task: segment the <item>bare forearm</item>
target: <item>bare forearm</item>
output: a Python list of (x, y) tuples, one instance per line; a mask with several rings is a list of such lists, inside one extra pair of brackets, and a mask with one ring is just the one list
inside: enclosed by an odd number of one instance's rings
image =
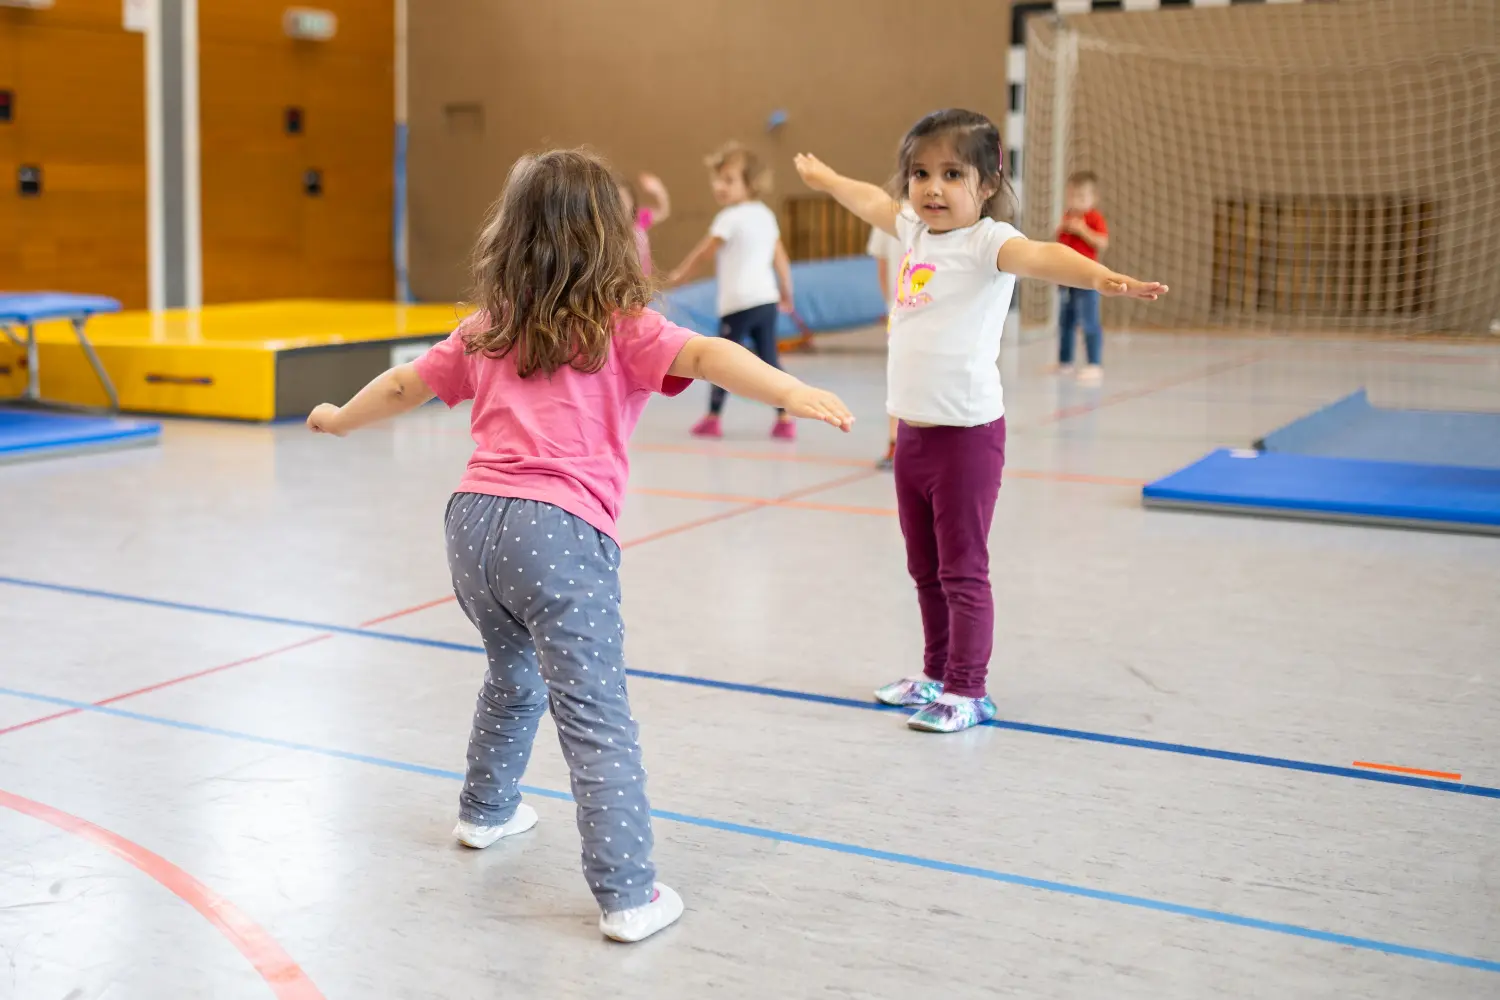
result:
[(407, 364), (389, 370), (376, 377), (339, 410), (338, 424), (341, 431), (346, 433), (378, 421), (410, 411), (430, 400), (434, 394), (417, 374), (414, 366)]
[(673, 280), (680, 280), (694, 272), (716, 247), (718, 241), (711, 236), (703, 240), (690, 251), (679, 265), (670, 273)]
[(696, 342), (690, 377), (711, 382), (736, 395), (774, 406), (784, 406), (789, 394), (803, 386), (800, 380), (767, 364), (743, 347), (731, 341), (715, 338), (700, 338)]
[(789, 258), (784, 248), (778, 245), (774, 261), (774, 265), (783, 301), (790, 302), (793, 298), (793, 286)]
[(996, 262), (1000, 269), (1020, 276), (1034, 278), (1061, 285), (1092, 289), (1098, 281), (1114, 273), (1064, 244), (1014, 239), (1001, 246)]
[(895, 222), (899, 208), (895, 200), (883, 189), (877, 185), (838, 175), (828, 183), (827, 192), (846, 208), (867, 223), (891, 235), (895, 235)]

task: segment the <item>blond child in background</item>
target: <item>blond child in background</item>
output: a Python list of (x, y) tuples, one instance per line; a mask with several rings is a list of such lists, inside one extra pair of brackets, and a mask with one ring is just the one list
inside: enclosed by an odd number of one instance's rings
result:
[[(751, 347), (766, 364), (779, 368), (777, 330), (778, 310), (791, 313), (793, 289), (788, 255), (780, 240), (779, 224), (773, 211), (760, 199), (770, 191), (771, 174), (754, 152), (733, 141), (706, 158), (715, 200), (721, 207), (704, 238), (669, 276), (669, 283), (678, 283), (712, 254), (716, 263), (719, 328), (718, 336)], [(708, 412), (692, 429), (693, 435), (706, 438), (722, 438), (721, 414), (728, 392), (716, 385), (711, 392)], [(795, 440), (795, 423), (779, 409), (771, 437), (788, 441)]]
[[(867, 255), (875, 258), (877, 267), (877, 279), (889, 313), (893, 313), (895, 300), (906, 248), (896, 237), (878, 228), (872, 227), (866, 250)], [(877, 469), (890, 470), (894, 464), (898, 420), (894, 417), (889, 417), (889, 439), (886, 454), (877, 463)]]

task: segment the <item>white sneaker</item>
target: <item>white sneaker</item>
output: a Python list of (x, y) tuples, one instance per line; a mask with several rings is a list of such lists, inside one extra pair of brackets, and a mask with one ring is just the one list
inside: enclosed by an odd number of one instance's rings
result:
[(605, 937), (618, 942), (632, 943), (644, 940), (676, 922), (684, 913), (684, 905), (680, 896), (669, 887), (658, 882), (650, 903), (630, 909), (601, 914), (599, 926)]
[(1103, 372), (1101, 367), (1097, 365), (1088, 365), (1078, 374), (1078, 383), (1084, 385), (1098, 385), (1102, 383), (1103, 377)]
[(538, 816), (534, 809), (523, 802), (518, 805), (512, 819), (501, 825), (483, 826), (460, 819), (453, 831), (453, 835), (461, 845), (476, 849), (485, 849), (501, 839), (528, 831), (538, 823)]

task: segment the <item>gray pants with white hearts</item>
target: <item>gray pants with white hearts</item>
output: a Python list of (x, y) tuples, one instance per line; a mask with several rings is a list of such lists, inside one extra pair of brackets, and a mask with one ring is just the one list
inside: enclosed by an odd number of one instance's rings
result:
[(519, 789), (544, 707), (550, 706), (571, 778), (583, 848), (582, 863), (589, 887), (605, 912), (649, 903), (654, 889), (653, 840), (637, 726), (628, 704), (618, 575), (619, 545), (582, 520), (548, 503), (460, 492), (450, 499), (446, 519), (449, 564), (458, 601), (481, 634), (489, 662), (470, 737), (466, 781), (459, 800), (463, 820), (493, 826), (511, 819), (521, 798)]

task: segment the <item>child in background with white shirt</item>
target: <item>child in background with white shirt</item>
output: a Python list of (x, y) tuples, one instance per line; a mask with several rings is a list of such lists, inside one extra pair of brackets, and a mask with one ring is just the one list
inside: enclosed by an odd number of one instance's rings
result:
[[(905, 247), (896, 237), (878, 228), (872, 228), (866, 251), (867, 255), (875, 258), (877, 265), (877, 279), (889, 314), (893, 315), (896, 283), (901, 271)], [(888, 470), (893, 469), (898, 423), (896, 417), (890, 417), (888, 449), (884, 457), (877, 462), (877, 469)], [(890, 319), (888, 314), (888, 331)]]
[(1005, 419), (998, 360), (1001, 336), (1017, 276), (1154, 301), (1167, 287), (1117, 274), (1061, 244), (1029, 241), (1004, 220), (1011, 197), (1002, 169), (1000, 133), (989, 119), (975, 112), (951, 109), (929, 113), (903, 138), (892, 192), (842, 176), (812, 156), (798, 155), (795, 166), (810, 188), (828, 193), (867, 223), (900, 239), (907, 249), (890, 326), (887, 410), (900, 421), (895, 459), (895, 485), (909, 571), (916, 585), (925, 641), (924, 670), (878, 689), (874, 697), (888, 704), (921, 707), (908, 721), (912, 729), (954, 733), (991, 720), (997, 710), (985, 687), (994, 634), (993, 595), (989, 577), (988, 539), (1005, 459)]
[[(792, 311), (792, 287), (789, 259), (780, 239), (779, 225), (774, 212), (760, 200), (770, 189), (770, 173), (752, 151), (737, 143), (729, 143), (707, 158), (715, 199), (722, 207), (704, 238), (669, 276), (668, 283), (678, 283), (712, 253), (716, 258), (719, 336), (750, 347), (767, 364), (780, 368), (777, 335), (778, 311)], [(711, 390), (709, 412), (691, 431), (697, 437), (722, 438), (721, 415), (727, 392), (716, 386)], [(771, 437), (781, 440), (795, 440), (795, 423), (780, 410)]]

